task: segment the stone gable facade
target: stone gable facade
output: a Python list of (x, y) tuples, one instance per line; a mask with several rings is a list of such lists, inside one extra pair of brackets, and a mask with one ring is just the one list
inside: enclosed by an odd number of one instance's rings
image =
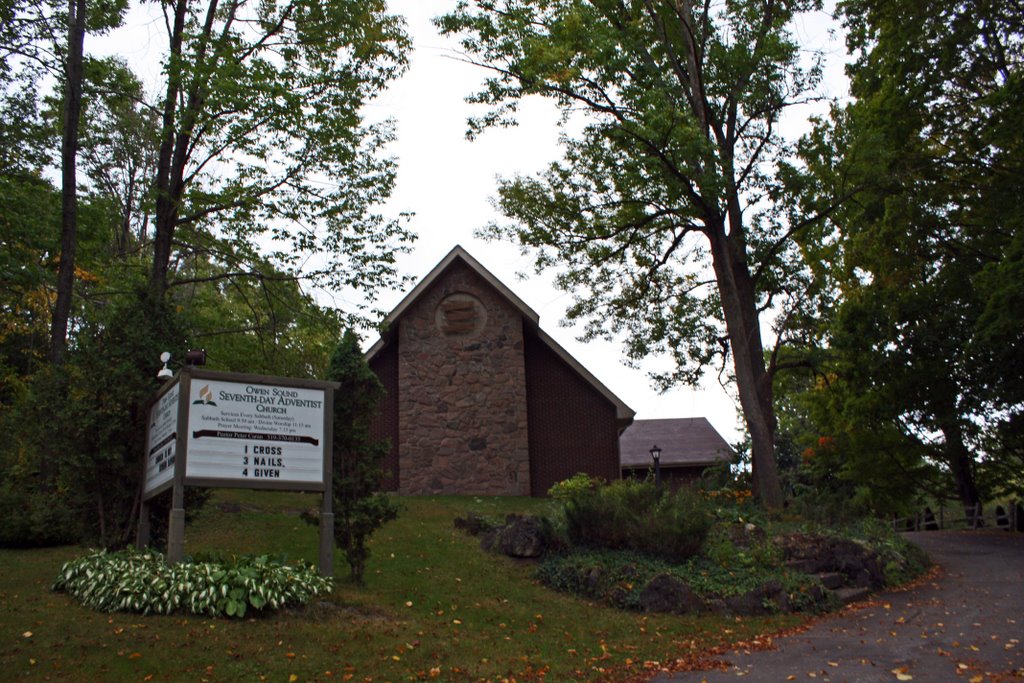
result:
[(528, 429), (522, 315), (464, 263), (457, 263), (407, 310), (399, 323), (398, 338), (398, 420), (403, 427), (399, 462), (400, 494), (462, 493), (480, 495), (530, 495)]
[(385, 320), (386, 331), (366, 357), (387, 390), (372, 429), (375, 437), (390, 439), (391, 450), (385, 462), (385, 489), (407, 495), (545, 495), (551, 485), (580, 471), (609, 480), (620, 476), (618, 435), (632, 420), (633, 412), (540, 329), (538, 315), (461, 248), (457, 247), (415, 287)]

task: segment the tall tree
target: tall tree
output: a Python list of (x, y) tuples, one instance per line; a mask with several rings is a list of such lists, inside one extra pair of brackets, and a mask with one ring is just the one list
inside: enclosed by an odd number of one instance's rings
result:
[(67, 25), (66, 42), (55, 51), (63, 53), (63, 111), (61, 141), (61, 230), (60, 253), (56, 285), (56, 297), (51, 321), (50, 360), (56, 363), (63, 362), (67, 341), (68, 324), (71, 311), (75, 274), (78, 222), (78, 179), (77, 170), (84, 75), (84, 41), (87, 28), (97, 31), (106, 31), (120, 24), (127, 0), (98, 3), (98, 9), (85, 0), (68, 0), (66, 19)]
[(832, 348), (846, 400), (836, 403), (846, 425), (862, 434), (862, 447), (878, 452), (864, 436), (902, 435), (905, 452), (920, 454), (945, 468), (958, 498), (970, 508), (980, 500), (975, 474), (983, 451), (984, 438), (1002, 421), (1020, 420), (1023, 394), (1010, 349), (1024, 349), (1024, 313), (1008, 303), (1021, 300), (1021, 281), (1011, 274), (1019, 270), (1021, 215), (1014, 198), (1024, 191), (1024, 78), (1024, 16), (1013, 2), (950, 3), (938, 7), (915, 0), (850, 0), (840, 4), (855, 60), (849, 69), (854, 102), (836, 110), (804, 147), (815, 200), (828, 203), (858, 184), (857, 199), (829, 217), (838, 237), (826, 258), (831, 268), (822, 268), (822, 256), (809, 249), (816, 273), (831, 280), (843, 299), (833, 312), (824, 342)]
[(88, 5), (86, 0), (68, 0), (67, 35), (64, 81), (64, 110), (62, 130), (61, 162), (62, 196), (60, 258), (57, 276), (57, 293), (51, 324), (50, 361), (57, 363), (63, 362), (74, 281), (74, 270), (77, 241), (78, 198), (77, 193), (77, 159), (83, 76), (84, 40)]
[[(282, 271), (337, 292), (349, 286), (368, 292), (393, 278), (393, 253), (409, 235), (398, 223), (375, 214), (372, 208), (389, 195), (394, 179), (393, 163), (379, 155), (392, 133), (387, 125), (364, 125), (359, 110), (405, 68), (408, 43), (399, 19), (387, 14), (384, 0), (294, 0), (265, 3), (178, 0), (163, 4), (169, 41), (159, 147), (154, 179), (155, 209), (150, 295), (161, 299), (171, 284), (175, 261), (192, 250), (212, 254), (217, 238), (270, 246), (265, 256)], [(254, 264), (220, 253), (223, 270), (234, 277), (259, 276)]]
[(468, 58), (495, 71), (474, 101), (493, 106), (488, 115), (471, 122), (471, 131), (511, 123), (517, 103), (534, 93), (554, 100), (570, 121), (578, 111), (588, 115), (580, 132), (563, 137), (564, 158), (537, 178), (518, 178), (501, 183), (499, 207), (515, 224), (491, 226), (488, 233), (538, 250), (537, 269), (558, 268), (557, 284), (575, 296), (567, 317), (587, 321), (587, 334), (626, 333), (627, 352), (634, 360), (657, 350), (671, 355), (677, 366), (662, 381), (696, 381), (717, 354), (730, 355), (744, 418), (751, 437), (754, 491), (766, 507), (782, 505), (774, 452), (773, 376), (785, 365), (779, 355), (784, 333), (766, 356), (761, 313), (801, 295), (792, 278), (794, 237), (816, 223), (816, 215), (786, 222), (778, 205), (781, 163), (792, 151), (778, 132), (783, 110), (810, 97), (819, 77), (818, 64), (802, 67), (800, 51), (788, 28), (795, 15), (821, 6), (816, 0), (742, 0), (721, 4), (683, 0), (501, 0), (473, 5), (465, 2), (438, 23), (446, 33), (460, 33)]

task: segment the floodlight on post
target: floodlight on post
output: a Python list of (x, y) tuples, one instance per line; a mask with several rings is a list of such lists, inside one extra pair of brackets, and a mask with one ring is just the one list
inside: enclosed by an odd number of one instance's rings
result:
[(655, 483), (657, 488), (661, 487), (660, 459), (662, 451), (656, 444), (650, 450), (650, 454), (654, 462), (655, 472)]
[(170, 352), (161, 352), (160, 359), (163, 365), (157, 374), (157, 378), (161, 380), (166, 380), (173, 377), (173, 373), (168, 366), (171, 356)]
[(185, 355), (185, 365), (192, 366), (205, 366), (206, 362), (206, 353), (205, 349), (195, 349), (193, 350), (189, 350)]

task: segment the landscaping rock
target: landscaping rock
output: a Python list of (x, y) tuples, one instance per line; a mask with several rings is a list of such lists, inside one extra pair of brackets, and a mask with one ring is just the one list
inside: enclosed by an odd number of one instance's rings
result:
[(506, 526), (497, 532), (497, 547), (508, 556), (519, 558), (536, 558), (541, 556), (545, 551), (548, 534), (547, 526), (542, 518), (528, 515), (509, 515), (506, 520)]
[(809, 573), (838, 572), (844, 575), (848, 584), (867, 587), (875, 591), (884, 585), (884, 578), (881, 565), (875, 552), (852, 540), (806, 534), (792, 534), (778, 537), (777, 541), (782, 549), (788, 566)]
[(691, 613), (696, 613), (704, 609), (704, 604), (689, 587), (686, 583), (668, 574), (660, 574), (650, 581), (641, 593), (639, 600), (641, 609), (646, 612), (686, 614)]
[(782, 612), (788, 612), (790, 607), (788, 596), (782, 585), (775, 581), (771, 581), (742, 595), (726, 598), (725, 603), (727, 611), (740, 615), (764, 615)]

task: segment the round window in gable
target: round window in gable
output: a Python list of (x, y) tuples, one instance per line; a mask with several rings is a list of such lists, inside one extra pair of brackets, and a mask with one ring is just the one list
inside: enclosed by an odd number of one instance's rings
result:
[(486, 310), (482, 302), (476, 297), (470, 294), (462, 292), (458, 292), (449, 295), (440, 302), (435, 312), (435, 323), (440, 332), (447, 337), (463, 339), (476, 337), (481, 333), (486, 323), (487, 317)]

